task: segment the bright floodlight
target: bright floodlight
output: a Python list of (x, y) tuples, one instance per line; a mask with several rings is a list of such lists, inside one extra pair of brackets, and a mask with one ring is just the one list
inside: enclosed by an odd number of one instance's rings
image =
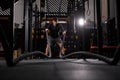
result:
[(82, 18), (81, 17), (78, 21), (79, 26), (84, 26), (85, 22), (86, 21)]

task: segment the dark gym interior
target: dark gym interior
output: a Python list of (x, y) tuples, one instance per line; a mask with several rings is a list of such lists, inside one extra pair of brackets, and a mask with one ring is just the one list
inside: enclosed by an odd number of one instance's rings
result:
[[(28, 80), (120, 80), (120, 41), (120, 14), (119, 0), (0, 0), (0, 80), (23, 80), (21, 79)], [(62, 49), (60, 47), (56, 42), (51, 42), (54, 44), (50, 44), (50, 34), (46, 30), (52, 22), (53, 18), (56, 18), (56, 22), (60, 25), (65, 32), (64, 36), (61, 32), (59, 35), (60, 39), (62, 42)], [(50, 54), (46, 55), (46, 47), (47, 43), (49, 48), (49, 53)], [(65, 55), (61, 55), (61, 50), (63, 50), (64, 54)]]

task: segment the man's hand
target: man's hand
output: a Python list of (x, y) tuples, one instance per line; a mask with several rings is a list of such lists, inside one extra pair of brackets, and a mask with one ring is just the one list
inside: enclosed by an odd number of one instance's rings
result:
[(49, 29), (45, 29), (46, 32), (49, 32)]
[(66, 35), (66, 31), (63, 31), (63, 35)]

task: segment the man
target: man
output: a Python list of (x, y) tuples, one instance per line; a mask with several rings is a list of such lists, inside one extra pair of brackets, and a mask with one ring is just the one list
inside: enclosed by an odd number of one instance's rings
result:
[[(51, 44), (53, 40), (57, 42), (59, 46), (61, 51), (61, 55), (64, 55), (64, 53), (62, 41), (60, 37), (60, 31), (64, 36), (66, 33), (66, 32), (63, 28), (63, 27), (58, 24), (57, 23), (57, 18), (53, 18), (51, 24), (49, 24), (49, 26), (45, 29), (47, 33), (48, 31), (49, 35), (49, 40), (50, 44)], [(46, 55), (48, 55), (49, 50), (49, 46), (47, 43), (46, 50)]]

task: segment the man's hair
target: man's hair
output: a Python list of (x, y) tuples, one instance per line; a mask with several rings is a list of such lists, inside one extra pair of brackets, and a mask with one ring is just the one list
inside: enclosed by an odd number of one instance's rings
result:
[(55, 18), (52, 18), (52, 22), (53, 21), (57, 22), (57, 18), (53, 17)]

